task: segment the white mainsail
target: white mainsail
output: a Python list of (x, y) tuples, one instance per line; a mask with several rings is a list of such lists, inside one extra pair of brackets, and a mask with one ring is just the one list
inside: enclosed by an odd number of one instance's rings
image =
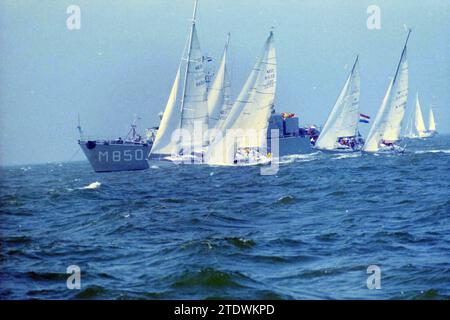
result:
[[(151, 157), (160, 156), (167, 156), (196, 150), (201, 152), (207, 141), (205, 134), (207, 130), (208, 122), (207, 87), (203, 65), (203, 56), (201, 51), (196, 29), (196, 22), (197, 2), (196, 0), (194, 7), (191, 29), (189, 35), (187, 49), (183, 57), (177, 73), (176, 79), (171, 91), (151, 153)], [(182, 87), (179, 89), (180, 78), (183, 77)], [(173, 136), (175, 132), (178, 136)], [(184, 136), (186, 134), (190, 135), (188, 137)]]
[(419, 137), (423, 137), (425, 134), (426, 129), (425, 126), (423, 118), (423, 116), (419, 100), (418, 94), (416, 94), (416, 101), (414, 117), (415, 117), (414, 123), (415, 131), (416, 131), (415, 134)]
[(370, 130), (365, 144), (363, 150), (367, 152), (376, 152), (380, 149), (380, 145), (383, 141), (393, 143), (399, 140), (400, 137), (401, 125), (405, 112), (405, 108), (408, 94), (408, 74), (407, 51), (407, 44), (411, 30), (409, 30), (408, 34), (401, 56), (394, 78), (392, 79), (374, 122)]
[(208, 123), (207, 87), (205, 76), (206, 76), (203, 65), (203, 57), (198, 39), (194, 20), (192, 27), (190, 46), (187, 53), (186, 60), (186, 70), (183, 89), (184, 89), (181, 102), (181, 121), (180, 128), (190, 133), (190, 139), (181, 141), (179, 145), (180, 150), (185, 149), (193, 150), (194, 147), (199, 151), (204, 147), (205, 143), (204, 135), (207, 129)]
[(429, 113), (429, 126), (428, 130), (431, 132), (432, 132), (436, 131), (436, 127), (434, 115), (431, 107), (430, 106)]
[(335, 149), (339, 137), (353, 137), (357, 135), (359, 116), (360, 77), (357, 57), (350, 74), (323, 128), (315, 145), (317, 149), (331, 150)]
[(219, 125), (220, 120), (226, 118), (232, 106), (231, 104), (230, 93), (231, 84), (230, 79), (230, 73), (228, 65), (228, 54), (230, 38), (230, 33), (228, 35), (226, 43), (221, 60), (216, 76), (211, 87), (208, 92), (208, 104), (209, 124), (209, 128), (214, 128)]
[(210, 146), (208, 161), (211, 163), (232, 163), (234, 159), (236, 149), (246, 147), (256, 148), (260, 150), (265, 150), (266, 145), (268, 121), (272, 110), (275, 96), (276, 86), (276, 56), (275, 52), (273, 32), (270, 32), (262, 51), (238, 97), (228, 115), (218, 129), (224, 135), (222, 139), (218, 139)]
[(239, 116), (230, 128), (245, 130), (254, 130), (261, 134), (258, 136), (258, 140), (253, 142), (256, 145), (242, 145), (242, 147), (260, 147), (265, 146), (267, 138), (267, 133), (268, 121), (273, 108), (276, 88), (276, 57), (273, 33), (271, 31), (264, 48), (262, 56), (263, 58), (259, 66), (258, 75), (254, 86), (251, 91), (249, 100), (245, 101), (241, 101), (243, 108)]

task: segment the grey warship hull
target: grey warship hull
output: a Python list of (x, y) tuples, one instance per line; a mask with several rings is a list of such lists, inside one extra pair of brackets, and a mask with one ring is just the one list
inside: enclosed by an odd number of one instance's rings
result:
[(148, 143), (134, 143), (128, 142), (116, 143), (113, 141), (101, 141), (79, 140), (78, 143), (88, 160), (91, 166), (95, 172), (131, 171), (136, 170), (144, 170), (149, 168), (147, 157), (150, 151), (152, 145)]
[[(283, 136), (279, 137), (279, 156), (281, 157), (289, 155), (313, 153), (315, 150), (311, 148), (310, 138), (307, 136), (302, 136), (298, 135), (296, 136)], [(271, 140), (268, 138), (268, 152), (272, 152), (271, 144)]]
[(273, 113), (270, 118), (267, 133), (267, 146), (268, 152), (272, 153), (273, 149), (271, 135), (272, 130), (278, 130), (279, 157), (290, 155), (311, 153), (315, 151), (312, 147), (311, 143), (311, 139), (316, 139), (319, 133), (317, 130), (309, 128), (303, 128), (299, 127), (299, 118), (292, 114), (289, 114), (289, 117), (283, 116), (286, 114)]

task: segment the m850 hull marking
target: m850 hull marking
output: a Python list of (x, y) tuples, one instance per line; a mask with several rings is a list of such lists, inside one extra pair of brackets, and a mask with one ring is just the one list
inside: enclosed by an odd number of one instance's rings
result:
[(123, 171), (134, 170), (143, 170), (148, 168), (147, 157), (151, 148), (151, 144), (130, 144), (126, 143), (122, 144), (118, 144), (100, 143), (96, 141), (86, 141), (80, 140), (79, 145), (85, 154), (93, 169), (97, 172)]
[(119, 162), (123, 161), (127, 162), (132, 161), (141, 161), (145, 159), (144, 153), (143, 149), (139, 149), (131, 150), (128, 149), (124, 150), (120, 150), (122, 151), (117, 150), (110, 152), (111, 151), (98, 152), (98, 161), (101, 162), (108, 162), (110, 161), (115, 162)]

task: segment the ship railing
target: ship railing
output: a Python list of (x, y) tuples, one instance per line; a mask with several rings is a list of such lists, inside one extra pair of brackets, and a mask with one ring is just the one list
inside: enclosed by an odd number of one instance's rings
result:
[(121, 145), (125, 144), (130, 145), (139, 145), (152, 143), (152, 140), (141, 140), (137, 141), (127, 140), (116, 138), (107, 137), (91, 136), (82, 136), (80, 140), (81, 141), (85, 142), (90, 141), (92, 141), (98, 144), (109, 145)]

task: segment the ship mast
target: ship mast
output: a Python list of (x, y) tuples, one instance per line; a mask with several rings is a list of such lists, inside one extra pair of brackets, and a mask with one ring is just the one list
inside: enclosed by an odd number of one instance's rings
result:
[(187, 54), (186, 65), (183, 84), (183, 90), (181, 102), (181, 113), (180, 130), (181, 128), (183, 116), (184, 106), (186, 95), (186, 89), (188, 78), (188, 71), (190, 63), (190, 57), (192, 48), (193, 34), (195, 29), (198, 0), (195, 0), (194, 8), (193, 12), (191, 28), (189, 38), (188, 49)]
[(127, 140), (131, 133), (131, 137), (132, 141), (134, 141), (137, 135), (137, 129), (136, 131), (137, 125), (137, 121), (141, 119), (136, 113), (133, 120), (131, 127), (127, 134), (126, 139)]
[(78, 118), (77, 127), (81, 141), (83, 138), (83, 133), (80, 120), (80, 115), (78, 112)]

